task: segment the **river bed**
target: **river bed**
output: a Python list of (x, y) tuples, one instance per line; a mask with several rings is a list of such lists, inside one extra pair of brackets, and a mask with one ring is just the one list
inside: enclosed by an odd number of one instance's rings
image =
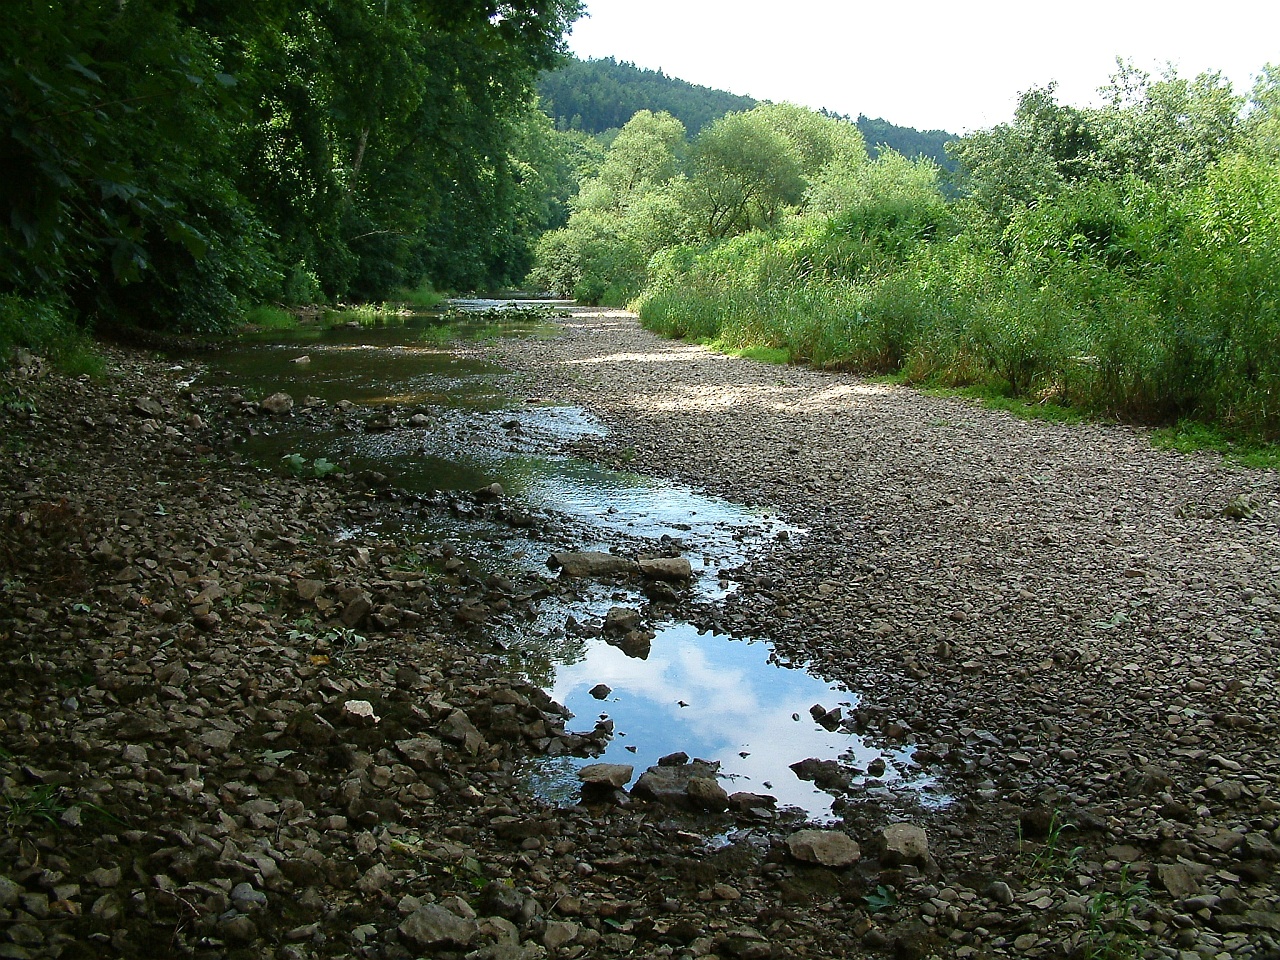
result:
[[(317, 431), (301, 418), (283, 421), (245, 441), (249, 456), (270, 465), (292, 456), (350, 471), (376, 471), (410, 492), (472, 491), (498, 482), (507, 500), (560, 517), (578, 534), (574, 549), (607, 551), (647, 544), (680, 551), (695, 569), (689, 599), (703, 603), (721, 601), (733, 587), (728, 574), (781, 539), (801, 540), (805, 533), (775, 514), (724, 501), (665, 479), (608, 469), (565, 452), (575, 439), (604, 435), (606, 428), (583, 409), (517, 394), (506, 370), (477, 356), (475, 340), (500, 336), (553, 336), (546, 306), (475, 300), (455, 302), (448, 314), (423, 313), (371, 323), (318, 324), (238, 342), (217, 353), (214, 378), (252, 397), (284, 390), (304, 405), (339, 405), (362, 417), (358, 427)], [(549, 801), (573, 804), (578, 794), (577, 768), (597, 761), (633, 765), (637, 773), (675, 752), (718, 763), (725, 790), (767, 794), (819, 821), (836, 817), (843, 793), (890, 800), (899, 793), (927, 806), (945, 801), (935, 781), (912, 774), (910, 747), (880, 752), (852, 732), (853, 695), (802, 670), (778, 663), (765, 639), (735, 639), (699, 631), (689, 622), (665, 618), (649, 621), (645, 595), (627, 584), (584, 584), (572, 600), (548, 598), (534, 622), (494, 627), (508, 668), (537, 682), (573, 714), (572, 730), (609, 722), (615, 731), (601, 757), (546, 757), (529, 775), (530, 790)], [(494, 565), (516, 564), (551, 575), (544, 564), (552, 548), (534, 532), (478, 531), (474, 523), (440, 519), (414, 530), (424, 543), (484, 541)], [(620, 650), (600, 628), (610, 608), (642, 610), (652, 641), (645, 655)], [(839, 762), (847, 788), (826, 792), (798, 776), (791, 765), (810, 759)]]

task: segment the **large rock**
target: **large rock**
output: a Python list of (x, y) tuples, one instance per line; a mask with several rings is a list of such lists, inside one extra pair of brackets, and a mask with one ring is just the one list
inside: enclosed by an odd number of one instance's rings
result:
[(632, 765), (604, 763), (594, 763), (582, 767), (578, 772), (578, 777), (583, 783), (585, 787), (593, 787), (617, 789), (623, 788), (632, 778), (635, 769)]
[(632, 575), (639, 569), (635, 561), (603, 552), (557, 552), (548, 559), (548, 567), (560, 569), (563, 575), (568, 577), (593, 579)]
[(834, 868), (845, 867), (857, 862), (861, 857), (860, 846), (845, 834), (837, 831), (806, 829), (797, 832), (788, 837), (786, 842), (790, 855), (798, 861)]
[(475, 921), (462, 918), (436, 904), (427, 903), (419, 906), (399, 925), (401, 937), (414, 946), (425, 948), (434, 947), (467, 947), (478, 933), (478, 926)]
[(295, 403), (289, 394), (283, 392), (277, 392), (263, 399), (259, 405), (264, 412), (274, 415), (279, 415), (291, 412)]
[(693, 573), (689, 560), (683, 557), (665, 558), (640, 559), (639, 564), (640, 573), (647, 579), (671, 582), (683, 582), (692, 579)]
[[(695, 760), (689, 763), (671, 764), (660, 764), (647, 769), (637, 781), (631, 792), (633, 797), (684, 808), (707, 809), (698, 806), (695, 797), (706, 797), (708, 793), (703, 785), (694, 788), (694, 796), (690, 795), (689, 787), (692, 780), (698, 779), (715, 783), (720, 764)], [(728, 803), (725, 795), (725, 808)]]

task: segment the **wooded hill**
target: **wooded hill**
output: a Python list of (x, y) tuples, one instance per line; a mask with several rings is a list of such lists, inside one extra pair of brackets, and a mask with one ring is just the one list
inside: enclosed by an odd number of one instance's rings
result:
[[(669, 113), (681, 122), (693, 137), (712, 122), (729, 112), (748, 111), (757, 105), (756, 99), (698, 85), (612, 58), (581, 60), (574, 58), (560, 68), (540, 74), (537, 87), (542, 107), (559, 129), (579, 131), (595, 135), (622, 128), (638, 110)], [(883, 145), (910, 158), (927, 157), (947, 169), (954, 169), (943, 145), (957, 136), (942, 130), (923, 131), (860, 115), (856, 119), (824, 111), (828, 116), (855, 122), (873, 158)]]

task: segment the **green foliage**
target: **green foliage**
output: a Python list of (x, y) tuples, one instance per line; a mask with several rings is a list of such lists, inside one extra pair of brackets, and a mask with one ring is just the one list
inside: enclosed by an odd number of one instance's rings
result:
[(307, 477), (322, 478), (338, 469), (337, 465), (322, 457), (310, 461), (300, 454), (295, 452), (281, 458), (282, 462), (291, 474), (298, 477)]
[[(784, 349), (795, 361), (897, 376), (908, 382), (950, 387), (1026, 415), (1064, 417), (1086, 413), (1156, 423), (1190, 420), (1208, 425), (1245, 450), (1280, 439), (1280, 157), (1270, 140), (1278, 95), (1268, 73), (1255, 91), (1253, 112), (1244, 121), (1226, 119), (1239, 102), (1212, 73), (1188, 83), (1169, 75), (1157, 83), (1123, 74), (1116, 84), (1128, 91), (1097, 111), (1058, 106), (1051, 88), (1024, 94), (1013, 123), (966, 137), (955, 151), (966, 168), (968, 197), (948, 202), (937, 166), (884, 151), (871, 163), (845, 157), (826, 163), (811, 177), (801, 212), (718, 242), (667, 247), (651, 257), (638, 307), (645, 325), (669, 335), (711, 340), (731, 348)], [(740, 216), (730, 234), (752, 221)]]
[(572, 185), (562, 141), (529, 102), (532, 78), (557, 60), (566, 26), (581, 12), (577, 0), (511, 0), (497, 17), (489, 0), (441, 4), (314, 4), (303, 9), (275, 3), (143, 4), (92, 0), (76, 4), (7, 3), (0, 15), (0, 155), (7, 173), (0, 190), (8, 214), (0, 225), (0, 292), (64, 304), (69, 318), (207, 332), (236, 326), (251, 303), (383, 298), (396, 287), (415, 287), (427, 276), (442, 287), (465, 288), (520, 275), (528, 267), (533, 239), (560, 216)]
[(857, 127), (863, 137), (870, 156), (875, 159), (885, 148), (911, 159), (929, 159), (946, 171), (954, 171), (956, 161), (947, 153), (946, 145), (957, 139), (956, 135), (940, 130), (919, 131), (914, 128), (898, 126), (880, 118), (872, 119), (860, 114), (856, 120)]
[(298, 318), (296, 314), (277, 306), (261, 304), (249, 309), (246, 314), (245, 321), (249, 327), (264, 330), (292, 330), (298, 326)]

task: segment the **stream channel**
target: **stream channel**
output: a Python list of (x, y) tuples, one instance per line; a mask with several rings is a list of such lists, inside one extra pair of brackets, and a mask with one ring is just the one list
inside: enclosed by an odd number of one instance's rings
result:
[[(291, 455), (325, 460), (347, 471), (374, 470), (409, 492), (472, 491), (499, 482), (506, 500), (560, 517), (576, 534), (575, 550), (676, 546), (695, 571), (690, 600), (720, 602), (732, 589), (726, 572), (760, 555), (771, 541), (805, 536), (776, 515), (740, 506), (664, 480), (610, 470), (563, 451), (573, 440), (606, 433), (603, 425), (583, 409), (517, 394), (508, 371), (479, 357), (476, 341), (494, 337), (549, 337), (557, 334), (546, 304), (531, 310), (529, 301), (453, 300), (447, 313), (423, 312), (374, 323), (309, 324), (296, 331), (264, 333), (222, 348), (211, 360), (213, 380), (253, 398), (286, 391), (300, 403), (352, 406), (369, 418), (365, 429), (319, 431), (300, 418), (286, 418), (245, 444), (249, 457), (274, 467)], [(818, 723), (810, 711), (816, 704), (848, 714), (856, 697), (803, 671), (777, 662), (767, 642), (701, 633), (688, 621), (645, 622), (655, 635), (645, 658), (608, 643), (599, 628), (611, 607), (643, 609), (647, 600), (634, 583), (586, 585), (576, 600), (543, 599), (535, 621), (495, 625), (506, 668), (538, 684), (574, 715), (569, 728), (590, 730), (597, 721), (612, 721), (614, 734), (598, 758), (548, 757), (537, 761), (528, 778), (532, 792), (555, 803), (572, 804), (579, 796), (578, 768), (593, 761), (633, 765), (637, 774), (677, 751), (718, 764), (724, 789), (769, 794), (815, 821), (832, 821), (834, 796), (799, 778), (790, 765), (809, 759), (839, 762), (860, 798), (937, 805), (946, 801), (935, 782), (912, 771), (910, 748), (882, 751), (862, 741), (846, 723)], [(521, 569), (554, 577), (545, 560), (564, 545), (547, 544), (533, 532), (442, 516), (400, 528), (424, 544), (454, 543), (487, 558), (494, 570)]]

